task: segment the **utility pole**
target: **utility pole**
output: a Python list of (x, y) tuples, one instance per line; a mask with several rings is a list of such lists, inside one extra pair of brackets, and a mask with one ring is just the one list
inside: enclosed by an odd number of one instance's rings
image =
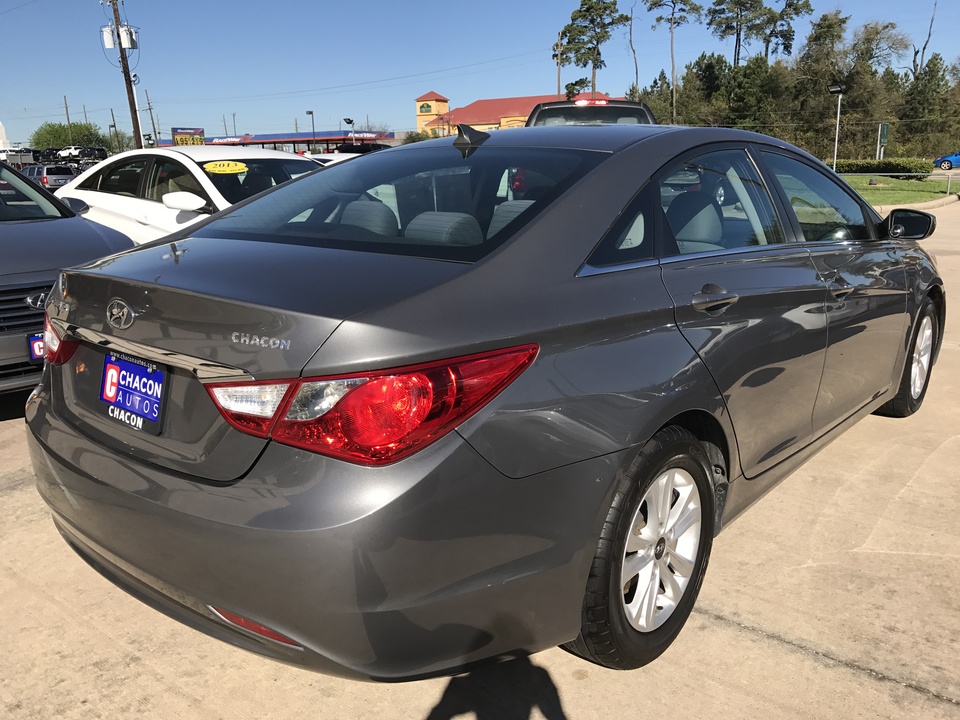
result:
[(116, 144), (117, 152), (121, 152), (125, 148), (121, 147), (121, 143), (118, 129), (116, 123), (114, 112), (112, 107), (111, 109), (111, 116), (112, 122), (111, 127), (114, 131), (115, 136), (116, 140)]
[(227, 124), (225, 118), (225, 114), (223, 114), (222, 117), (224, 131), (224, 135), (228, 135), (229, 133), (228, 134)]
[(89, 122), (86, 109), (85, 104), (81, 107), (83, 107), (84, 123), (89, 124)]
[(63, 111), (67, 116), (67, 137), (70, 138), (70, 144), (73, 145), (73, 127), (70, 123), (70, 109), (67, 105), (67, 97), (65, 94), (63, 97)]
[(148, 93), (145, 89), (145, 95), (147, 100), (148, 106), (148, 110), (150, 115), (152, 130), (153, 128), (153, 135), (158, 145), (160, 137), (157, 129), (157, 125), (154, 119), (153, 108)]
[(143, 137), (135, 99), (133, 85), (127, 55), (127, 49), (124, 45), (134, 45), (131, 41), (131, 29), (127, 26), (122, 26), (118, 6), (118, 0), (103, 0), (112, 6), (115, 25), (111, 31), (116, 33), (117, 46), (120, 54), (121, 69), (124, 79), (133, 128), (133, 136), (135, 147), (139, 149), (143, 149)]
[(563, 99), (561, 92), (561, 65), (563, 49), (562, 40), (562, 31), (558, 33), (558, 39), (556, 47), (557, 59), (557, 98), (559, 101)]

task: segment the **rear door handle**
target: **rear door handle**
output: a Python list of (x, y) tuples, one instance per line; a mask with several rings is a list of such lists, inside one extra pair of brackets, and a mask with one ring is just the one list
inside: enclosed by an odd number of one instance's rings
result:
[(854, 290), (854, 286), (844, 281), (835, 281), (830, 283), (828, 287), (831, 294), (835, 299), (839, 300), (843, 299)]
[(694, 309), (704, 313), (712, 314), (721, 312), (739, 300), (739, 295), (728, 291), (720, 286), (713, 284), (709, 284), (704, 286), (701, 290), (693, 295), (691, 303)]

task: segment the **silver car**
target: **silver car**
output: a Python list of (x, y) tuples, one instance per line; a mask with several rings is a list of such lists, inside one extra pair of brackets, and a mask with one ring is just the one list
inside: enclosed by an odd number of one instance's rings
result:
[(920, 409), (939, 348), (947, 298), (933, 259), (917, 243), (935, 229), (932, 215), (903, 209), (883, 219), (822, 162), (775, 138), (727, 129), (624, 124), (604, 127), (535, 127), (484, 133), (462, 125), (457, 136), (372, 153), (287, 182), (160, 242), (61, 274), (47, 307), (48, 364), (25, 413), (37, 485), (68, 544), (111, 581), (195, 629), (279, 660), (333, 674), (391, 680), (455, 672), (475, 662), (562, 645), (591, 662), (618, 669), (636, 668), (657, 658), (675, 639), (694, 606), (716, 534), (811, 455), (870, 412), (903, 417)]
[(76, 174), (72, 166), (60, 164), (58, 165), (39, 164), (26, 166), (22, 171), (23, 175), (39, 186), (51, 192), (73, 180)]

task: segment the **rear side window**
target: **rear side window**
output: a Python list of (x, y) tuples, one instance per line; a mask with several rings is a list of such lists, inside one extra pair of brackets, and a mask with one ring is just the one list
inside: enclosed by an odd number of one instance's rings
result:
[(465, 158), (459, 149), (448, 146), (381, 151), (333, 165), (290, 184), (198, 230), (197, 236), (234, 237), (463, 261), (475, 261), (499, 245), (607, 156), (603, 153), (561, 149), (481, 147)]

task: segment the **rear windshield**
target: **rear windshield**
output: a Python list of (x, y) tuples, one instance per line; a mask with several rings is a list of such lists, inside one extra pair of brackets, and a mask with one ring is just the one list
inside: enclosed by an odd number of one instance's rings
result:
[(46, 175), (73, 175), (74, 173), (72, 168), (68, 166), (50, 166), (46, 168)]
[(241, 157), (236, 159), (201, 162), (200, 165), (206, 175), (229, 203), (234, 204), (255, 194), (303, 175), (317, 169), (317, 163), (307, 159), (293, 158), (245, 159)]
[(259, 199), (199, 229), (195, 235), (251, 239), (473, 262), (491, 251), (609, 155), (602, 153), (568, 149), (481, 147), (466, 157), (450, 145), (381, 151), (330, 166)]

